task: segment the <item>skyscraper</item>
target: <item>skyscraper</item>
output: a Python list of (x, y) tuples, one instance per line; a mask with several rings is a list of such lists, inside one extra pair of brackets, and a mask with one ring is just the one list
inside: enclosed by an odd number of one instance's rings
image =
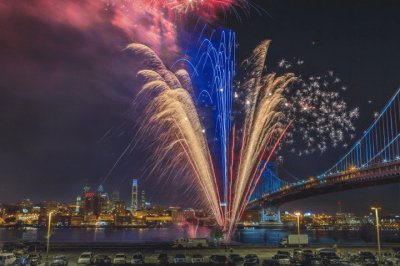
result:
[(131, 205), (131, 209), (132, 211), (136, 211), (138, 208), (138, 181), (137, 179), (133, 179), (132, 182), (132, 192)]
[(145, 190), (142, 190), (141, 195), (141, 208), (143, 211), (146, 207), (145, 196)]
[(80, 212), (81, 202), (81, 196), (77, 196), (76, 201), (76, 207), (75, 212), (78, 214)]
[(120, 194), (118, 190), (114, 190), (112, 193), (112, 200), (114, 203), (120, 200)]

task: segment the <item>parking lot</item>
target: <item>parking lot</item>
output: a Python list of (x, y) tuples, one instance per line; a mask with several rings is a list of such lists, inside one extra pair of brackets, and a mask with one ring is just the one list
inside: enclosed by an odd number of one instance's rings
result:
[[(189, 263), (193, 264), (192, 259), (193, 255), (200, 254), (204, 263), (198, 263), (199, 264), (207, 265), (218, 264), (209, 259), (214, 255), (220, 255), (225, 256), (229, 259), (230, 255), (237, 254), (242, 258), (235, 261), (229, 260), (221, 264), (238, 265), (328, 265), (376, 265), (372, 263), (367, 264), (360, 262), (350, 262), (349, 259), (345, 260), (344, 258), (349, 258), (356, 255), (361, 251), (370, 252), (375, 255), (377, 250), (373, 247), (348, 247), (344, 248), (338, 247), (335, 252), (342, 261), (338, 264), (329, 263), (315, 264), (306, 264), (300, 261), (294, 261), (295, 255), (295, 248), (281, 248), (259, 247), (235, 247), (226, 249), (222, 248), (190, 249), (149, 249), (137, 248), (133, 247), (119, 250), (113, 249), (97, 249), (93, 253), (90, 249), (80, 250), (64, 250), (50, 251), (48, 255), (48, 259), (50, 263), (54, 262), (54, 258), (61, 255), (65, 256), (69, 266), (86, 265), (112, 265), (117, 254), (123, 254), (127, 257), (125, 263), (121, 261), (120, 265), (128, 265), (134, 262), (132, 260), (133, 255), (139, 253), (143, 255), (145, 264), (159, 264), (159, 254), (166, 254), (169, 263), (173, 263), (176, 255), (179, 254), (184, 255), (180, 264)], [(383, 265), (400, 265), (397, 258), (397, 263), (393, 248), (383, 248), (382, 253), (393, 258), (392, 262)], [(86, 263), (78, 264), (78, 260), (82, 252), (92, 252), (93, 258), (90, 263)], [(110, 264), (97, 263), (93, 260), (97, 255), (106, 255), (112, 260)], [(244, 257), (249, 254), (257, 254), (260, 263), (245, 263)], [(289, 264), (283, 260), (278, 260), (274, 257), (278, 253), (290, 252), (290, 262)], [(41, 254), (42, 258), (40, 265), (45, 265), (47, 254), (42, 252)], [(301, 252), (306, 250), (315, 254), (318, 250), (315, 248), (304, 248)], [(63, 265), (55, 263), (54, 265)], [(301, 251), (299, 249), (296, 253)]]

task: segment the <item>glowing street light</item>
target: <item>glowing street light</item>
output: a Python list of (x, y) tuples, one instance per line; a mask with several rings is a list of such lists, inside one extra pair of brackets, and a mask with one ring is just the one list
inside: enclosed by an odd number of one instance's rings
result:
[(297, 229), (298, 243), (299, 247), (301, 247), (300, 242), (300, 217), (301, 213), (299, 212), (295, 212), (294, 214), (296, 215), (297, 221)]
[(378, 207), (371, 207), (371, 211), (372, 209), (375, 213), (376, 225), (377, 244), (378, 252), (379, 259), (381, 259), (381, 252), (380, 239), (379, 220), (379, 216), (378, 211), (382, 208)]

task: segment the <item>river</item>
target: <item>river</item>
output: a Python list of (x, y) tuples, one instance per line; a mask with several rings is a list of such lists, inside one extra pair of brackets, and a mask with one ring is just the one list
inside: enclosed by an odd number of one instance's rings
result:
[[(56, 228), (52, 229), (51, 238), (51, 242), (63, 242), (78, 243), (82, 242), (91, 243), (142, 243), (171, 242), (176, 239), (182, 237), (190, 237), (191, 233), (186, 228), (178, 227), (170, 227), (166, 228), (122, 229), (100, 228), (92, 228), (88, 229), (80, 228)], [(375, 233), (373, 228), (366, 230), (304, 230), (302, 233), (308, 234), (311, 244), (324, 244), (328, 245), (335, 244), (361, 245), (366, 244), (373, 244), (375, 241)], [(276, 246), (281, 238), (285, 237), (290, 231), (279, 229), (246, 228), (238, 230), (234, 236), (234, 240), (246, 244), (250, 244)], [(4, 228), (0, 228), (0, 242), (17, 241), (25, 240), (32, 241), (46, 241), (47, 232), (46, 228), (28, 228), (24, 229)], [(381, 234), (382, 243), (400, 243), (400, 231), (382, 231)], [(197, 237), (209, 237), (212, 231), (208, 228), (200, 227), (197, 231)]]

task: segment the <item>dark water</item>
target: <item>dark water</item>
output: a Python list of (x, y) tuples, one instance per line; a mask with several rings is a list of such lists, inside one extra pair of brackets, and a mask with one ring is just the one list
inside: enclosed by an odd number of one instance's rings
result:
[[(170, 242), (181, 237), (192, 237), (192, 231), (185, 228), (177, 227), (171, 227), (169, 228), (159, 228), (137, 229), (120, 229), (92, 228), (88, 229), (80, 228), (56, 228), (52, 229), (51, 238), (51, 242), (69, 242), (73, 243), (84, 242), (104, 242), (115, 243), (119, 242), (134, 243), (166, 242)], [(14, 229), (0, 228), (0, 242), (15, 241), (25, 240), (34, 241), (46, 241), (47, 233), (47, 228), (28, 228), (24, 230), (20, 229)], [(208, 237), (211, 231), (207, 228), (199, 228), (197, 231), (199, 237)]]
[[(309, 237), (310, 244), (332, 245), (334, 244), (359, 245), (374, 244), (376, 240), (376, 233), (373, 227), (371, 228), (365, 228), (357, 230), (302, 230), (301, 234), (307, 234)], [(274, 246), (278, 245), (280, 240), (290, 234), (296, 234), (295, 230), (248, 228), (236, 231), (235, 240), (244, 243), (261, 244)], [(381, 231), (380, 234), (382, 243), (400, 243), (400, 231)]]
[[(170, 227), (168, 228), (128, 229), (104, 229), (58, 228), (52, 229), (51, 241), (56, 242), (69, 242), (73, 243), (84, 242), (101, 243), (105, 242), (112, 243), (122, 242), (131, 243), (170, 242), (180, 237), (193, 237), (193, 231), (186, 228), (178, 227)], [(306, 231), (301, 232), (308, 234), (311, 244), (345, 244), (356, 245), (371, 244), (375, 243), (375, 231), (371, 228), (366, 230), (336, 230), (326, 231), (322, 230)], [(248, 244), (267, 245), (275, 246), (279, 243), (280, 239), (291, 233), (290, 230), (274, 229), (246, 228), (237, 231), (234, 237), (235, 241)], [(0, 242), (27, 240), (32, 241), (45, 241), (47, 233), (46, 228), (34, 229), (14, 229), (0, 228)], [(400, 231), (381, 231), (381, 237), (382, 243), (400, 243)], [(199, 227), (197, 231), (197, 237), (210, 237), (210, 229)]]

